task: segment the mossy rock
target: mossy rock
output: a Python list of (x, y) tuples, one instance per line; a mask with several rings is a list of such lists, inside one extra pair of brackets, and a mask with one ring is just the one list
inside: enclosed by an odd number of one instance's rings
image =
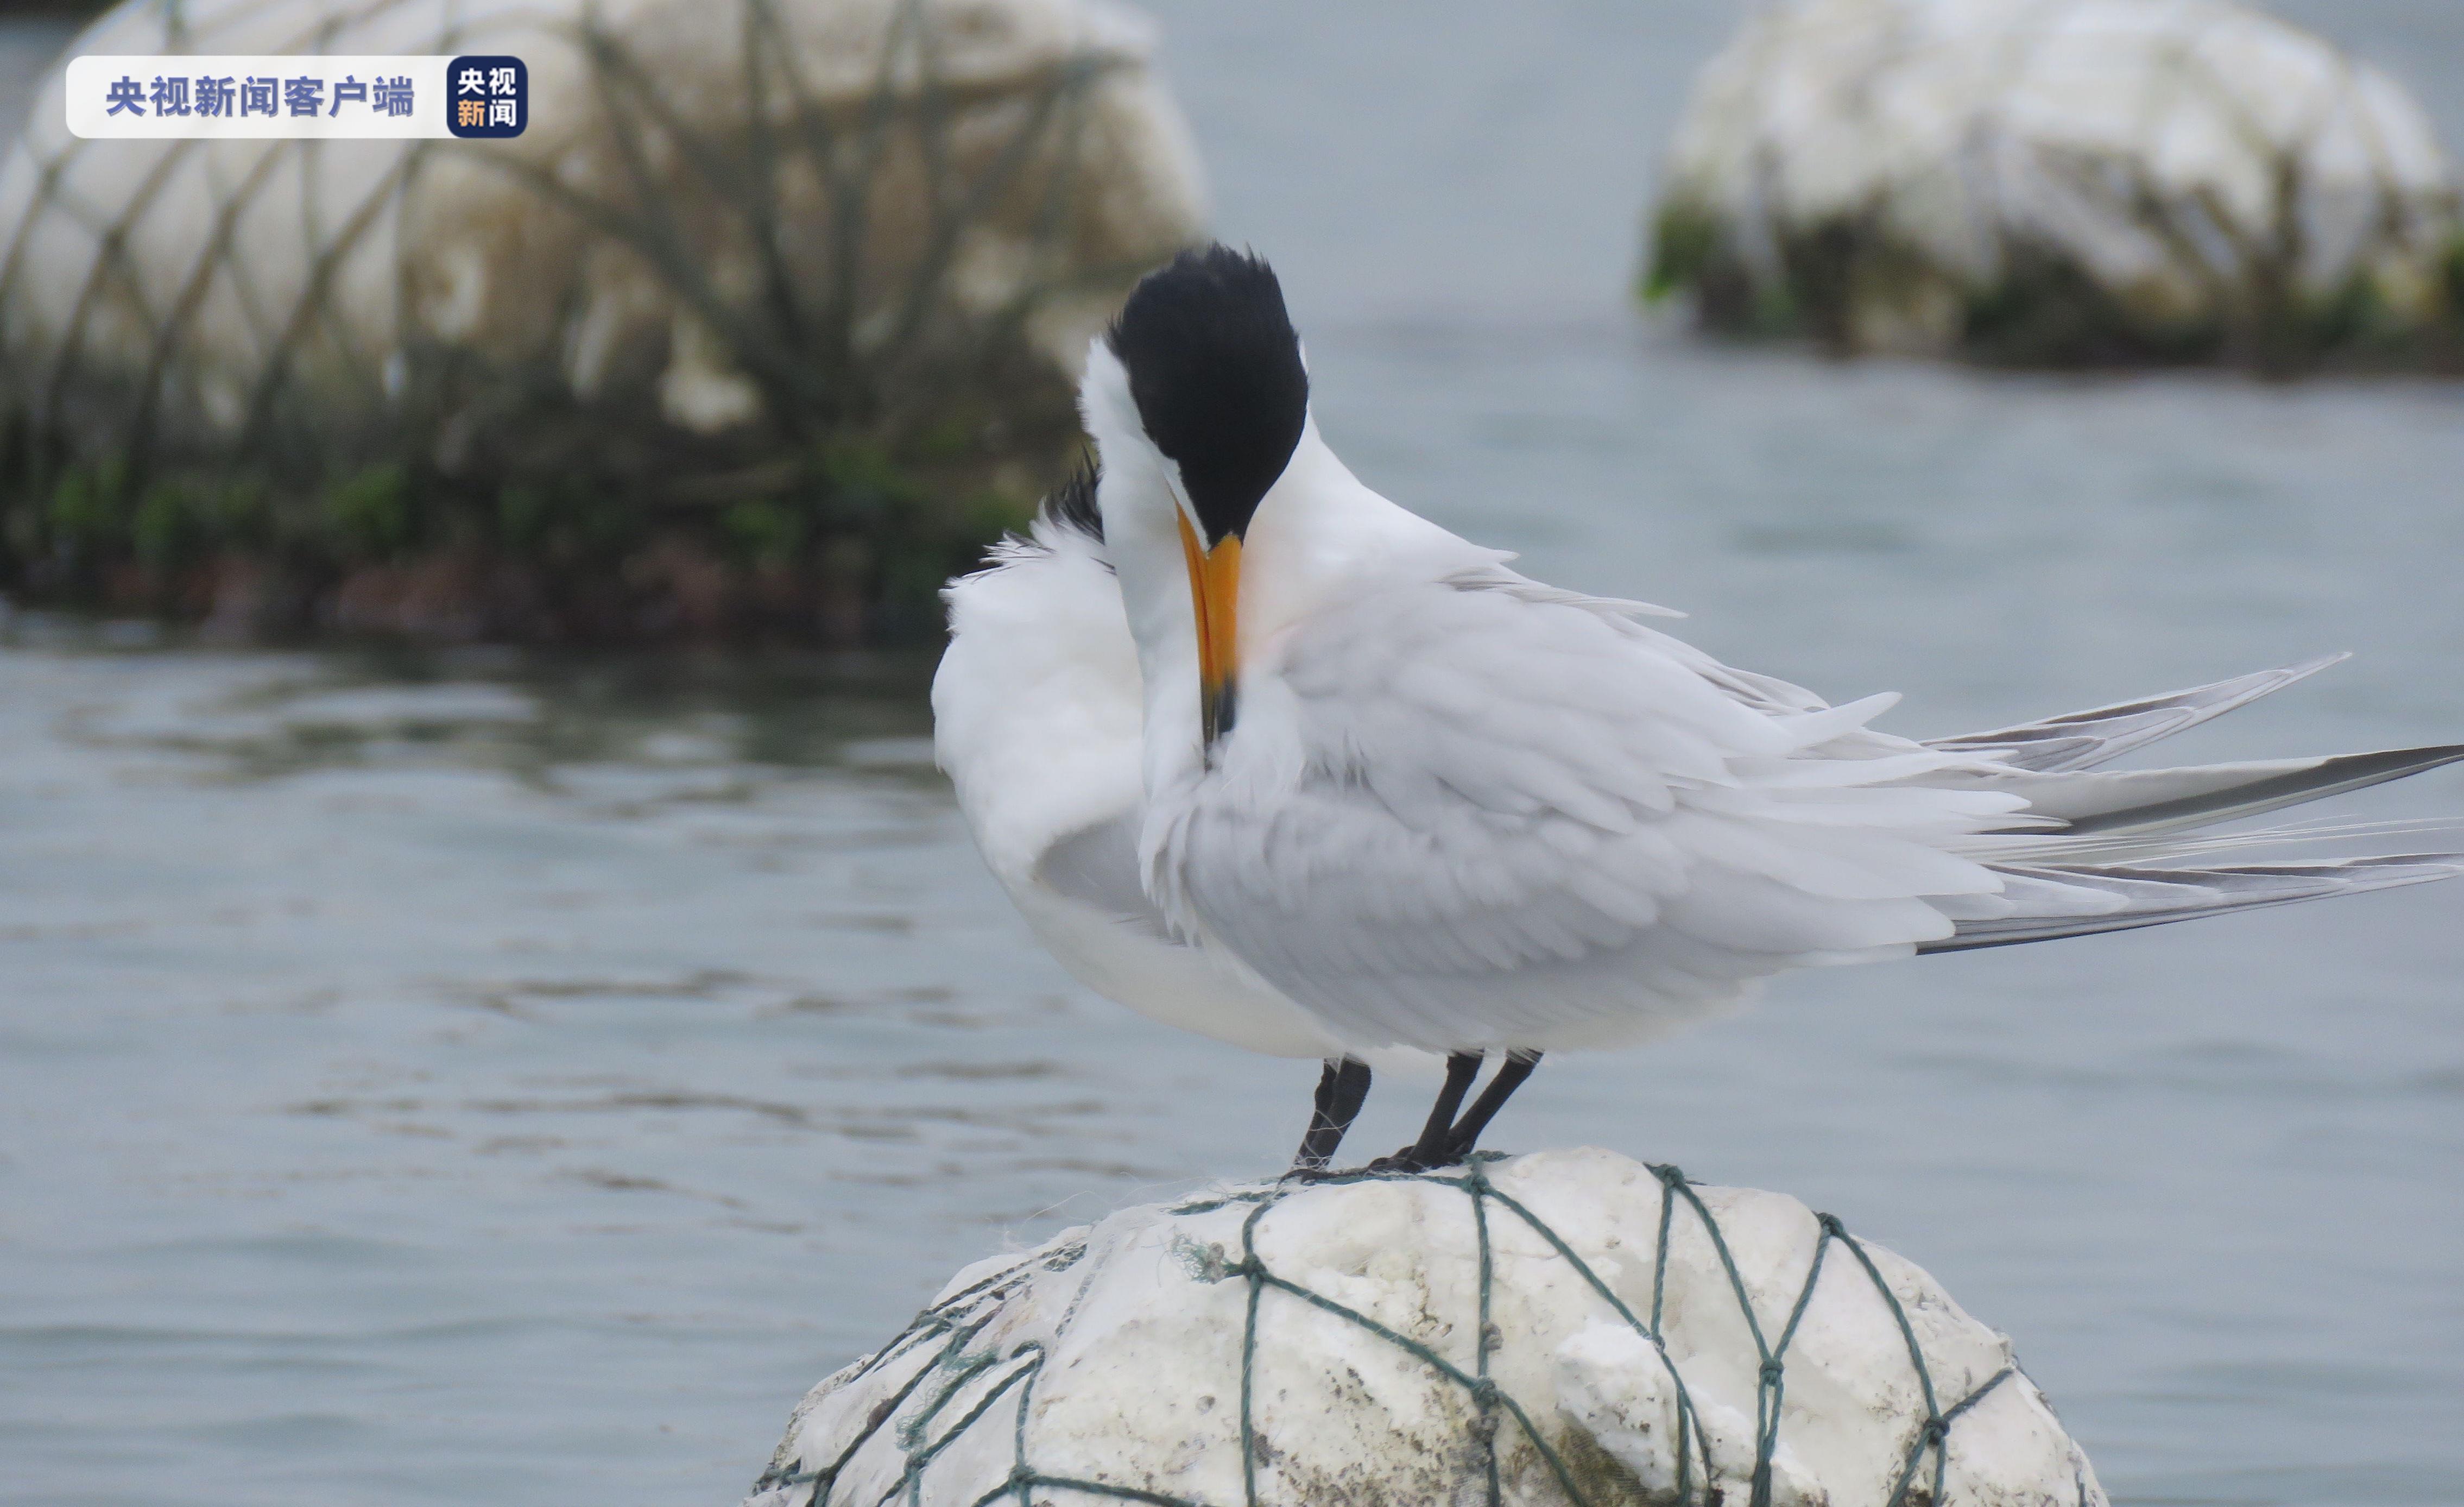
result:
[(2225, 364), (2278, 376), (2338, 366), (2464, 372), (2464, 219), (2453, 174), (2424, 113), (2388, 77), (2280, 22), (2217, 0), (2155, 7), (2121, 0), (1799, 0), (1755, 16), (1703, 72), (1673, 146), (1639, 291), (1646, 301), (1686, 300), (1705, 328), (1735, 337), (1808, 337), (1834, 352), (1947, 356), (2013, 366)]
[(750, 635), (860, 640), (929, 632), (936, 585), (1024, 510), (1080, 446), (1070, 392), (1086, 343), (1137, 275), (1199, 235), (1204, 215), (1187, 131), (1150, 66), (1145, 23), (1101, 0), (562, 0), (474, 19), (450, 0), (362, 9), (334, 0), (212, 0), (170, 9), (129, 0), (87, 29), (75, 53), (514, 53), (531, 65), (534, 126), (511, 142), (117, 142), (105, 152), (65, 135), (56, 80), (0, 173), (0, 590), (42, 600), (209, 614), (231, 628), (574, 639)]

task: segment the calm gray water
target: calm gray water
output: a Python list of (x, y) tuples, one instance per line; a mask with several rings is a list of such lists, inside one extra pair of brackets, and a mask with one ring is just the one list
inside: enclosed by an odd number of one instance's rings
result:
[[(8, 1503), (720, 1503), (749, 1483), (805, 1385), (891, 1331), (961, 1262), (1130, 1202), (1272, 1167), (1288, 1152), (1312, 1072), (1186, 1041), (1080, 993), (1036, 948), (979, 868), (925, 751), (924, 658), (730, 663), (223, 652), (21, 617), (0, 634), (0, 1488)], [(2183, 757), (2242, 757), (2444, 740), (2464, 733), (2464, 390), (2402, 382), (2276, 388), (2193, 376), (2060, 382), (1705, 350), (1634, 321), (1620, 304), (1651, 160), (1686, 75), (1729, 25), (1725, 5), (1233, 7), (1170, 5), (1171, 64), (1215, 170), (1223, 231), (1277, 256), (1306, 329), (1330, 437), (1373, 482), (1560, 581), (1683, 606), (1707, 648), (1844, 697), (1902, 688), (1901, 731), (1949, 732), (2349, 648), (2357, 661), (2188, 740)], [(1507, 1148), (1589, 1142), (1802, 1196), (1935, 1271), (1974, 1313), (2010, 1331), (2120, 1497), (2134, 1502), (2453, 1504), (2464, 1491), (2464, 886), (2114, 938), (1788, 980), (1762, 1008), (1646, 1052), (1551, 1061), (1493, 1138)], [(2280, 7), (2406, 73), (2464, 143), (2464, 11), (2450, 0), (2314, 0)], [(2464, 812), (2464, 776), (2445, 771), (2343, 810)], [(1374, 1102), (1360, 1146), (1404, 1141), (1424, 1090), (1399, 1082)]]

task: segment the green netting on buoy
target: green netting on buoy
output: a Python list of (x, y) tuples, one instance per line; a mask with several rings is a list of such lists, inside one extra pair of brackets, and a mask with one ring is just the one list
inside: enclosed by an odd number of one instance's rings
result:
[[(1041, 1274), (1067, 1270), (1088, 1255), (1083, 1239), (1058, 1245), (951, 1295), (928, 1309), (886, 1347), (832, 1383), (845, 1387), (929, 1350), (929, 1359), (892, 1393), (873, 1404), (867, 1424), (827, 1460), (781, 1461), (754, 1486), (756, 1494), (816, 1507), (889, 1507), (896, 1501), (921, 1501), (925, 1471), (938, 1458), (988, 1429), (1008, 1437), (1012, 1463), (1007, 1474), (975, 1497), (975, 1507), (1008, 1501), (1023, 1507), (1076, 1498), (1135, 1501), (1161, 1507), (1262, 1507), (1258, 1380), (1263, 1319), (1279, 1304), (1301, 1304), (1358, 1329), (1407, 1355), (1472, 1401), (1485, 1464), (1487, 1507), (1505, 1502), (1498, 1434), (1510, 1427), (1536, 1452), (1566, 1503), (1603, 1507), (1598, 1489), (1551, 1439), (1561, 1432), (1489, 1374), (1501, 1340), (1490, 1319), (1496, 1281), (1490, 1231), (1504, 1220), (1528, 1228), (1625, 1325), (1650, 1344), (1676, 1393), (1677, 1474), (1673, 1492), (1652, 1497), (1696, 1507), (1720, 1507), (1726, 1483), (1750, 1481), (1749, 1507), (1771, 1507), (1791, 1347), (1825, 1268), (1845, 1261), (1871, 1285), (1894, 1321), (1923, 1406), (1903, 1420), (1904, 1441), (1888, 1507), (1943, 1502), (1951, 1444), (1960, 1420), (2020, 1373), (2008, 1363), (1956, 1396), (1944, 1395), (1904, 1308), (1865, 1247), (1832, 1215), (1820, 1215), (1811, 1266), (1781, 1327), (1767, 1334), (1719, 1219), (1676, 1166), (1651, 1165), (1662, 1190), (1649, 1311), (1636, 1311), (1538, 1213), (1490, 1180), (1487, 1153), (1462, 1169), (1416, 1175), (1354, 1174), (1303, 1186), (1252, 1188), (1170, 1207), (1164, 1217), (1181, 1219), (1246, 1206), (1237, 1251), (1206, 1246), (1204, 1282), (1240, 1281), (1246, 1289), (1240, 1354), (1241, 1496), (1214, 1502), (1040, 1467), (1030, 1420), (1050, 1352), (1037, 1340), (1001, 1350), (979, 1342), (1006, 1301)], [(1278, 1271), (1259, 1252), (1259, 1230), (1278, 1206), (1304, 1189), (1375, 1181), (1406, 1181), (1457, 1191), (1474, 1233), (1478, 1269), (1475, 1360), (1469, 1368), (1327, 1294)], [(1663, 1340), (1670, 1243), (1682, 1221), (1694, 1221), (1709, 1239), (1759, 1360), (1750, 1461), (1718, 1455), (1686, 1383)], [(876, 1499), (842, 1488), (850, 1462), (887, 1429), (905, 1464), (895, 1487)], [(2082, 1463), (2072, 1484), (2080, 1507), (2096, 1499)]]

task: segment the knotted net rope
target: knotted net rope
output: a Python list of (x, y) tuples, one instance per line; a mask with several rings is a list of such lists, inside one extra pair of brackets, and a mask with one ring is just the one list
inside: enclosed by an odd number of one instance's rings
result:
[[(1498, 1153), (1480, 1153), (1463, 1168), (1421, 1174), (1348, 1174), (1315, 1181), (1309, 1187), (1374, 1181), (1410, 1181), (1459, 1191), (1474, 1231), (1478, 1261), (1476, 1351), (1470, 1370), (1364, 1313), (1274, 1270), (1257, 1249), (1260, 1222), (1297, 1188), (1275, 1186), (1175, 1206), (1170, 1217), (1195, 1216), (1246, 1204), (1238, 1260), (1217, 1262), (1204, 1275), (1246, 1284), (1240, 1383), (1241, 1507), (1261, 1507), (1257, 1380), (1262, 1314), (1271, 1302), (1299, 1303), (1370, 1334), (1426, 1366), (1474, 1402), (1485, 1459), (1486, 1507), (1505, 1502), (1496, 1434), (1507, 1421), (1529, 1442), (1572, 1507), (1596, 1507), (1596, 1498), (1527, 1405), (1489, 1375), (1500, 1339), (1490, 1320), (1496, 1279), (1490, 1232), (1497, 1220), (1516, 1221), (1538, 1236), (1622, 1322), (1650, 1344), (1676, 1392), (1677, 1469), (1673, 1500), (1684, 1507), (1721, 1507), (1720, 1478), (1750, 1480), (1749, 1507), (1771, 1507), (1790, 1351), (1827, 1263), (1847, 1259), (1864, 1276), (1893, 1318), (1922, 1398), (1922, 1413), (1913, 1417), (1887, 1507), (1943, 1503), (1951, 1434), (1962, 1417), (2020, 1373), (2008, 1363), (1958, 1397), (1945, 1397), (1903, 1307), (1865, 1247), (1834, 1215), (1820, 1214), (1812, 1264), (1776, 1337), (1767, 1335), (1719, 1221), (1677, 1166), (1650, 1164), (1662, 1188), (1649, 1313), (1637, 1313), (1548, 1223), (1487, 1176)], [(1177, 1507), (1230, 1507), (1226, 1504), (1039, 1469), (1029, 1429), (1036, 1385), (1048, 1357), (1043, 1342), (1025, 1340), (1005, 1354), (976, 1343), (1006, 1299), (1041, 1272), (1067, 1270), (1088, 1253), (1079, 1240), (984, 1278), (935, 1303), (840, 1384), (846, 1386), (929, 1347), (933, 1357), (873, 1411), (867, 1425), (828, 1461), (774, 1469), (754, 1485), (756, 1494), (810, 1486), (807, 1507), (890, 1507), (898, 1500), (919, 1501), (926, 1467), (979, 1428), (1010, 1430), (1014, 1461), (1007, 1476), (975, 1499), (974, 1507), (1011, 1501), (1022, 1507), (1070, 1496)], [(1708, 1237), (1759, 1357), (1752, 1457), (1742, 1473), (1716, 1459), (1695, 1401), (1663, 1339), (1670, 1244), (1682, 1209)], [(898, 1484), (875, 1500), (864, 1500), (839, 1491), (840, 1477), (860, 1451), (891, 1428), (905, 1463)], [(960, 1394), (987, 1377), (990, 1383), (943, 1427), (941, 1419)], [(2088, 1507), (2092, 1495), (2083, 1472), (2076, 1479), (2078, 1507)]]

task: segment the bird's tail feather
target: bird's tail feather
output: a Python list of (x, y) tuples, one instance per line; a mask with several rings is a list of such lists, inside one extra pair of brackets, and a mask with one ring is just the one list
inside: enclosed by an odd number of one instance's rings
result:
[(2017, 773), (2006, 778), (1981, 777), (1987, 788), (2017, 790), (2030, 798), (2029, 817), (2058, 817), (2060, 828), (1983, 833), (1962, 848), (2004, 879), (2000, 895), (1938, 898), (1931, 902), (1954, 923), (1953, 936), (1918, 947), (1921, 952), (1961, 950), (2155, 925), (2464, 875), (2464, 853), (2441, 853), (2384, 854), (2305, 862), (2219, 862), (2233, 853), (2329, 840), (2431, 834), (2452, 839), (2464, 822), (2298, 823), (2221, 834), (2199, 829), (2377, 785), (2464, 759), (2464, 747), (2449, 746), (2356, 755), (2117, 773)]
[(2438, 853), (2364, 856), (2304, 862), (2221, 862), (2227, 855), (2333, 839), (2464, 833), (2464, 822), (2302, 823), (2221, 834), (2199, 830), (2366, 787), (2464, 760), (2464, 744), (2112, 773), (2095, 766), (2254, 701), (2348, 657), (2335, 654), (2194, 688), (2000, 729), (1931, 741), (1929, 748), (1990, 759), (1985, 766), (1916, 776), (1911, 783), (1988, 789), (2025, 796), (2030, 805), (2009, 827), (1971, 837), (1958, 849), (2000, 875), (2004, 888), (1996, 895), (1938, 898), (1932, 903), (1954, 924), (1953, 936), (1919, 946), (1921, 952), (1963, 950), (2163, 924), (2228, 913), (2464, 875), (2464, 854)]
[(2029, 818), (2055, 818), (2065, 824), (2057, 831), (1986, 833), (1970, 849), (1981, 855), (1997, 850), (2040, 854), (2063, 841), (2108, 834), (2148, 835), (2192, 830), (2261, 814), (2400, 779), (2464, 759), (2464, 745), (2446, 745), (2346, 755), (2211, 765), (2149, 770), (2048, 773), (1986, 770), (1917, 777), (1925, 783), (2005, 791), (2027, 798)]
[(1964, 950), (2158, 925), (2233, 912), (2464, 876), (2464, 853), (2365, 857), (2323, 862), (2171, 869), (2093, 864), (1991, 865), (2006, 881), (2002, 895), (1944, 898), (1932, 902), (1954, 921), (1952, 937), (1917, 945), (1920, 953)]
[(2028, 867), (2063, 864), (2113, 867), (2169, 867), (2220, 862), (2222, 854), (2262, 850), (2271, 859), (2298, 848), (2335, 843), (2344, 847), (2343, 856), (2356, 855), (2349, 845), (2360, 842), (2382, 845), (2390, 839), (2429, 839), (2444, 852), (2447, 844), (2464, 846), (2464, 817), (2433, 817), (2367, 821), (2341, 821), (2316, 817), (2226, 832), (2110, 833), (2075, 837), (2055, 831), (2035, 845), (2011, 844), (1991, 853), (1969, 853), (1980, 861)]

